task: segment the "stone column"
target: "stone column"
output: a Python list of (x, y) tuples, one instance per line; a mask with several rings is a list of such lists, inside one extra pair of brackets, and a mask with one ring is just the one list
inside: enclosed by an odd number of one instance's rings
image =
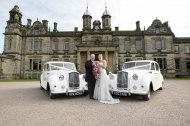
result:
[(115, 51), (115, 71), (119, 70), (118, 69), (118, 53), (119, 52)]
[(91, 59), (90, 58), (90, 51), (87, 51), (87, 60)]
[(109, 62), (108, 59), (108, 51), (106, 49), (105, 54), (105, 59), (108, 63)]
[(81, 70), (80, 66), (81, 60), (81, 56), (80, 51), (77, 51), (77, 67), (79, 72)]

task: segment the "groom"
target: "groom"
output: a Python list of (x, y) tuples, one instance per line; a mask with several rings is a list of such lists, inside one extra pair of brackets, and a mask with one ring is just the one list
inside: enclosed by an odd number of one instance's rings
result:
[(94, 59), (95, 61), (95, 54), (91, 54), (91, 59), (86, 61), (85, 63), (86, 73), (85, 81), (88, 83), (88, 90), (89, 98), (92, 99), (93, 99), (94, 90), (95, 86), (95, 83), (96, 81), (92, 71), (93, 71), (94, 61), (95, 63)]

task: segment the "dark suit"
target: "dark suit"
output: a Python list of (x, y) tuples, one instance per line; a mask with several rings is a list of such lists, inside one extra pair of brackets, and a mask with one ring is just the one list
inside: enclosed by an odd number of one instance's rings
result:
[(95, 84), (96, 81), (94, 76), (92, 72), (93, 68), (92, 62), (93, 61), (89, 60), (85, 62), (86, 74), (85, 80), (88, 84), (88, 88), (89, 98), (92, 99), (93, 97), (94, 92)]

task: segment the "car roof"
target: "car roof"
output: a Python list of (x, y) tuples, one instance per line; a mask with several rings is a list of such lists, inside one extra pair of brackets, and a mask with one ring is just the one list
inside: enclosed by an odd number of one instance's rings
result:
[(48, 61), (50, 62), (46, 62), (46, 64), (53, 63), (64, 63), (71, 64), (75, 64), (71, 62), (69, 62), (57, 61)]
[(128, 61), (124, 63), (136, 62), (155, 62), (156, 64), (156, 61), (150, 60), (136, 60), (132, 61)]

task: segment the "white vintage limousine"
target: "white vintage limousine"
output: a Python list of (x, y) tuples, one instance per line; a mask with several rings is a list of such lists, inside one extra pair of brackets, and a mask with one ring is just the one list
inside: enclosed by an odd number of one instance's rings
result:
[(87, 94), (88, 87), (83, 74), (79, 74), (77, 71), (74, 63), (68, 62), (51, 61), (44, 64), (43, 71), (41, 75), (40, 82), (40, 87), (42, 90), (44, 89), (49, 91), (50, 98), (55, 98), (56, 96), (56, 94), (65, 94), (70, 96), (75, 95), (80, 95)]
[(117, 72), (117, 74), (114, 74), (110, 73), (109, 75), (110, 81), (109, 79), (109, 84), (110, 92), (115, 95), (129, 96), (132, 94), (142, 95), (144, 100), (149, 100), (150, 98), (150, 93), (151, 91), (155, 91), (162, 88), (164, 81), (162, 74), (161, 74), (159, 65), (157, 62), (149, 60), (140, 60), (138, 61), (133, 61), (125, 62), (123, 65), (122, 70)]

